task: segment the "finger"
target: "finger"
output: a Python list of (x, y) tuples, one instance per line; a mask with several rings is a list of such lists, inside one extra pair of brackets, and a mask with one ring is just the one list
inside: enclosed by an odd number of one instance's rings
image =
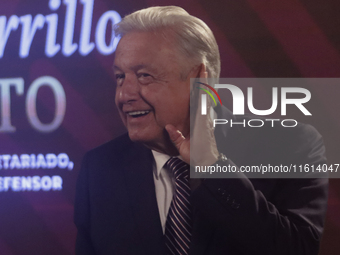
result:
[[(197, 89), (198, 94), (197, 97), (198, 103), (196, 107), (199, 109), (195, 112), (195, 122), (191, 122), (199, 125), (203, 128), (206, 128), (211, 126), (209, 122), (211, 122), (210, 116), (211, 112), (211, 108), (213, 103), (211, 99), (211, 95), (208, 95), (207, 92), (201, 89)], [(200, 70), (198, 76), (199, 76), (198, 83), (199, 87), (204, 89), (206, 90), (210, 90), (209, 88), (202, 84), (208, 84), (209, 86), (207, 76), (208, 78), (208, 73), (204, 64), (201, 64)], [(206, 103), (204, 108), (203, 109), (202, 100), (202, 96), (206, 94)], [(202, 110), (206, 110), (206, 114), (202, 114)]]
[[(212, 85), (208, 83), (208, 72), (206, 71), (206, 67), (203, 63), (201, 68), (200, 75), (200, 79), (199, 79), (201, 83), (207, 84), (212, 86)], [(212, 101), (210, 97), (207, 97), (207, 111), (208, 115), (210, 114), (210, 110), (212, 103)], [(203, 90), (202, 93), (204, 93)]]
[(208, 77), (208, 72), (206, 70), (206, 66), (203, 64), (201, 64), (201, 68), (199, 73), (199, 77), (201, 82), (205, 82), (208, 80), (206, 80)]
[(198, 71), (196, 78), (193, 78), (192, 81), (191, 86), (191, 90), (193, 98), (193, 99), (197, 99), (198, 98), (198, 94), (201, 94), (201, 91), (196, 89), (201, 85), (198, 83), (207, 83), (208, 71), (207, 73), (206, 68), (204, 64), (203, 63), (199, 66)]

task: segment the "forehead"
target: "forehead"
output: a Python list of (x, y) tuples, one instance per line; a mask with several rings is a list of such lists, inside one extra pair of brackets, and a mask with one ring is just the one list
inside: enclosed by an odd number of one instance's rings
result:
[(176, 49), (176, 45), (174, 40), (171, 35), (166, 39), (160, 33), (146, 32), (132, 32), (123, 36), (120, 41), (117, 47), (115, 55), (114, 65), (120, 68), (125, 67), (129, 67), (132, 65), (144, 65), (153, 63), (158, 65), (161, 63), (178, 63), (179, 55)]

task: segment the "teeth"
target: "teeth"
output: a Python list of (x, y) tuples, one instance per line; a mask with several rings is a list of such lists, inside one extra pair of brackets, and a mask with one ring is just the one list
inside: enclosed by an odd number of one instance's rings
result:
[(131, 116), (137, 115), (141, 115), (149, 113), (151, 111), (136, 111), (132, 112), (127, 113)]

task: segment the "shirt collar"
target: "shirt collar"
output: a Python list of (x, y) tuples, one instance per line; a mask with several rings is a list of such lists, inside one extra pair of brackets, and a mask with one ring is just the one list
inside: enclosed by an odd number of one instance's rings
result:
[(154, 173), (157, 179), (158, 179), (161, 171), (165, 164), (170, 158), (170, 156), (166, 154), (165, 154), (152, 150), (153, 156), (154, 156), (155, 164)]

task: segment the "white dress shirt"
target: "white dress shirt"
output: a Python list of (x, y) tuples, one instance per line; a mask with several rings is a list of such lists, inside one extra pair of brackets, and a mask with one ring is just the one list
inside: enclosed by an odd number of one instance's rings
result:
[[(175, 186), (175, 181), (173, 175), (169, 169), (164, 168), (165, 163), (169, 160), (171, 156), (152, 150), (154, 158), (153, 167), (153, 175), (154, 179), (156, 196), (159, 212), (163, 233), (165, 233), (165, 228), (167, 216), (171, 203), (174, 194)], [(217, 116), (212, 106), (210, 109), (210, 116), (212, 120)], [(177, 157), (182, 160), (181, 155)]]
[(171, 171), (168, 169), (164, 168), (165, 163), (170, 159), (170, 156), (153, 150), (152, 151), (154, 157), (153, 172), (155, 187), (156, 196), (159, 212), (163, 233), (165, 233), (165, 228), (167, 216), (170, 207), (174, 192), (174, 182)]

